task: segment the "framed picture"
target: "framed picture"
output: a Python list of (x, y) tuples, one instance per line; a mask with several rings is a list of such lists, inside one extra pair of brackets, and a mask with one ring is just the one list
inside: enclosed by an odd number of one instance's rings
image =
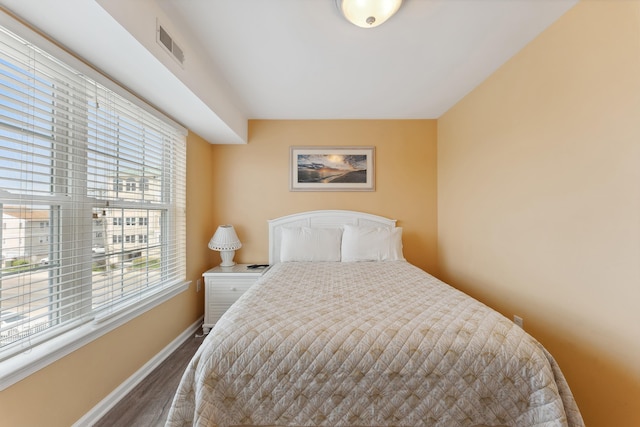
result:
[(374, 176), (374, 163), (375, 147), (314, 147), (292, 146), (290, 150), (290, 191), (375, 191)]

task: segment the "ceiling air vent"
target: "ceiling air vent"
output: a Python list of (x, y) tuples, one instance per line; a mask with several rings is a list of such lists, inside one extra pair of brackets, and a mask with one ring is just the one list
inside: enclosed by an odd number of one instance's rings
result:
[(158, 43), (164, 47), (172, 56), (181, 65), (183, 65), (185, 59), (183, 50), (177, 45), (173, 39), (162, 26), (158, 22), (157, 27), (157, 39)]

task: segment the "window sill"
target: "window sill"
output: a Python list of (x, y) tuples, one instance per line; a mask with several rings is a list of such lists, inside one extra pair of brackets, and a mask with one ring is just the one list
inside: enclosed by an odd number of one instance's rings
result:
[(116, 314), (101, 319), (97, 322), (90, 322), (83, 325), (22, 353), (0, 362), (0, 391), (1, 391), (76, 350), (155, 307), (167, 301), (188, 289), (190, 282), (185, 282), (161, 292), (134, 306), (129, 307)]

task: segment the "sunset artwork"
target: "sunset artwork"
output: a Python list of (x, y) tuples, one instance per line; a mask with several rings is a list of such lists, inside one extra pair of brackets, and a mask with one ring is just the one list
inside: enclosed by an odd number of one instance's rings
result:
[(292, 190), (315, 191), (329, 190), (338, 191), (373, 191), (373, 147), (355, 148), (314, 148), (292, 147), (291, 159), (292, 163)]
[(322, 154), (318, 155), (300, 154), (297, 159), (298, 171), (298, 183), (310, 183), (314, 182), (321, 183), (365, 183), (367, 169), (366, 155), (350, 155)]

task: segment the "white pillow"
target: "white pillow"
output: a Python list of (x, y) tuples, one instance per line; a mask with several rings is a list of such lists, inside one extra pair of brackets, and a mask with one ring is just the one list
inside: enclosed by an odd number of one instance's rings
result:
[(390, 228), (360, 227), (345, 224), (342, 240), (341, 250), (343, 262), (364, 261), (393, 261), (404, 260), (402, 249), (402, 227)]
[(341, 246), (342, 230), (339, 228), (318, 228), (302, 227), (286, 228), (282, 229), (281, 242), (280, 261), (284, 262), (295, 261), (330, 261), (339, 262), (341, 259)]

